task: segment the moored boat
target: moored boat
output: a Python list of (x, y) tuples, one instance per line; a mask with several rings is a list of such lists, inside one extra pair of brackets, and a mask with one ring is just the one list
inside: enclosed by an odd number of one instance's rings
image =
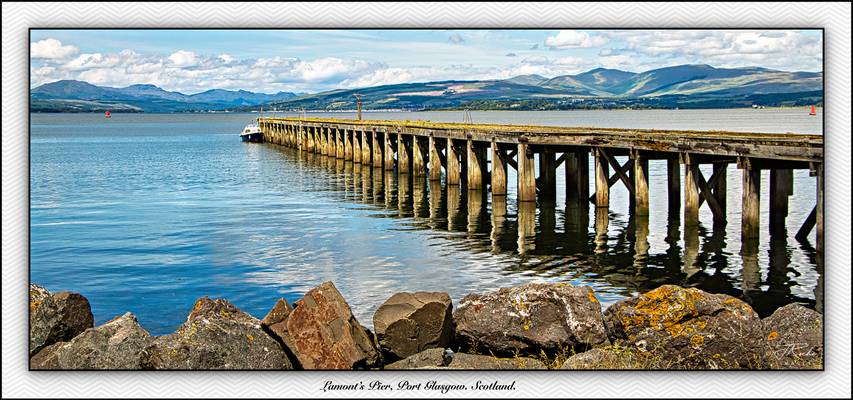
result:
[(262, 131), (261, 130), (257, 123), (250, 123), (249, 125), (245, 126), (242, 132), (240, 133), (241, 141), (246, 142), (261, 142), (263, 137)]

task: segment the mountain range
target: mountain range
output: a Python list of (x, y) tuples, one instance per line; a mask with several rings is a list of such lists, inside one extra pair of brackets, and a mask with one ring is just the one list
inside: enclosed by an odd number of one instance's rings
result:
[(811, 72), (789, 72), (756, 67), (742, 68), (717, 68), (707, 65), (680, 65), (637, 73), (613, 69), (597, 68), (583, 73), (549, 78), (537, 75), (522, 75), (503, 80), (447, 81), (395, 84), (353, 89), (341, 89), (312, 94), (279, 93), (271, 95), (242, 91), (213, 90), (191, 95), (166, 91), (152, 85), (134, 85), (123, 88), (101, 87), (78, 81), (60, 81), (40, 86), (31, 90), (31, 111), (99, 111), (99, 107), (116, 111), (173, 112), (204, 110), (248, 111), (261, 108), (327, 110), (349, 110), (355, 108), (355, 94), (361, 97), (364, 109), (406, 109), (415, 110), (465, 108), (472, 109), (512, 109), (517, 110), (591, 108), (694, 108), (768, 106), (823, 104), (823, 74)]
[(31, 111), (88, 112), (110, 110), (114, 111), (147, 112), (179, 112), (207, 110), (224, 110), (241, 106), (250, 106), (296, 98), (297, 94), (289, 92), (280, 92), (273, 94), (256, 93), (243, 90), (234, 91), (219, 89), (214, 89), (190, 95), (178, 92), (168, 91), (151, 84), (137, 84), (121, 88), (103, 87), (76, 80), (61, 80), (39, 86), (31, 90)]

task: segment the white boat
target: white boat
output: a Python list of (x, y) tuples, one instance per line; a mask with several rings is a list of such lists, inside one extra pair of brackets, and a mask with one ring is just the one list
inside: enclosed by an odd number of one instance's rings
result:
[(260, 128), (257, 123), (250, 123), (249, 125), (245, 126), (243, 130), (240, 134), (241, 140), (243, 142), (261, 142), (263, 139), (263, 134)]

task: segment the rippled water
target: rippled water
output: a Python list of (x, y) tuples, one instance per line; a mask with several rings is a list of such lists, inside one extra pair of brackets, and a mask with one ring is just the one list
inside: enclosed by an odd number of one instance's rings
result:
[[(583, 219), (565, 215), (562, 167), (558, 173), (558, 198), (555, 207), (517, 207), (511, 168), (507, 204), (441, 184), (397, 178), (396, 174), (272, 145), (240, 143), (237, 133), (255, 114), (114, 115), (109, 121), (95, 114), (32, 114), (31, 119), (31, 280), (54, 290), (76, 290), (89, 298), (98, 324), (129, 310), (154, 334), (169, 333), (182, 323), (198, 296), (225, 297), (249, 313), (261, 318), (280, 296), (292, 301), (320, 282), (333, 280), (364, 325), (372, 326), (372, 312), (394, 292), (409, 290), (447, 290), (456, 302), (464, 295), (535, 280), (562, 281), (593, 286), (604, 305), (668, 282), (743, 297), (763, 315), (790, 301), (822, 307), (822, 279), (811, 244), (794, 241), (793, 235), (815, 203), (815, 182), (806, 171), (796, 171), (787, 236), (770, 237), (765, 225), (759, 243), (740, 244), (740, 170), (728, 168), (728, 226), (714, 233), (708, 208), (701, 208), (702, 227), (687, 230), (667, 220), (665, 164), (650, 163), (651, 214), (647, 221), (628, 218), (628, 191), (617, 185), (612, 189), (609, 219), (592, 211)], [(807, 117), (805, 110), (761, 110), (510, 112), (472, 112), (475, 122), (744, 130), (771, 132), (821, 133), (820, 117)], [(461, 121), (461, 112), (365, 114), (365, 118)], [(762, 176), (762, 218), (767, 221), (767, 172)]]

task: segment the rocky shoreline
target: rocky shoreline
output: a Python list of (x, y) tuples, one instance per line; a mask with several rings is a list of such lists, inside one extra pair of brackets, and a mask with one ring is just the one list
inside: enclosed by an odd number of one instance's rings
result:
[(591, 288), (559, 283), (532, 283), (464, 297), (455, 308), (447, 292), (396, 293), (378, 308), (373, 317), (374, 332), (361, 325), (333, 283), (326, 282), (310, 290), (293, 305), (279, 298), (263, 319), (254, 318), (223, 299), (200, 298), (176, 333), (153, 337), (141, 327), (133, 314), (126, 313), (96, 327), (88, 300), (76, 292), (51, 293), (41, 286), (30, 284), (30, 368), (35, 370), (70, 369), (171, 370), (240, 369), (304, 370), (431, 369), (572, 369), (595, 370), (626, 369), (823, 369), (823, 318), (820, 313), (794, 303), (783, 307), (762, 320), (747, 303), (731, 296), (668, 285), (613, 304), (603, 311)]

